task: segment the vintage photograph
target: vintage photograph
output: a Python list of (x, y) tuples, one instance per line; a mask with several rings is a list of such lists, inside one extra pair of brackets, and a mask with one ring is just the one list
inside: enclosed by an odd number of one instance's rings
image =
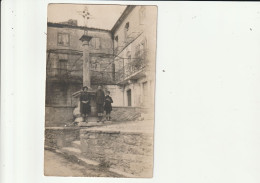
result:
[(46, 68), (45, 115), (44, 176), (100, 177), (153, 178), (154, 145), (155, 91), (156, 40), (157, 30), (157, 6), (147, 5), (118, 5), (70, 4), (48, 4), (47, 25)]

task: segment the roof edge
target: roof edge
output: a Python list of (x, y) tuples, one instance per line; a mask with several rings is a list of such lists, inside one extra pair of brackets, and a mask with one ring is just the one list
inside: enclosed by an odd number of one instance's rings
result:
[(84, 30), (87, 29), (91, 31), (98, 31), (107, 32), (111, 33), (111, 30), (96, 28), (92, 27), (78, 26), (65, 24), (59, 23), (47, 22), (47, 26), (50, 27), (65, 28), (69, 28), (80, 29)]
[(111, 30), (111, 31), (114, 35), (115, 32), (121, 24), (129, 14), (136, 6), (137, 5), (128, 5), (122, 14), (114, 25), (112, 29)]

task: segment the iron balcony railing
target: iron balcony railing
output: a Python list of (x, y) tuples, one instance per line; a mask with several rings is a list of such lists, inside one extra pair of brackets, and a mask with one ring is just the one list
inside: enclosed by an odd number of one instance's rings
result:
[[(143, 71), (147, 68), (147, 61), (144, 59), (138, 58), (137, 58), (129, 60), (127, 58), (124, 62), (123, 66), (114, 72), (112, 71), (103, 71), (91, 70), (91, 83), (94, 84), (116, 84), (125, 80), (130, 79), (133, 77), (138, 78), (137, 74)], [(73, 81), (82, 82), (83, 78), (83, 73), (82, 69), (77, 70), (73, 70), (58, 68), (48, 68), (47, 71), (47, 79), (60, 81), (71, 82)]]
[(77, 79), (82, 80), (82, 70), (71, 70), (60, 68), (48, 68), (47, 71), (47, 79), (51, 79), (66, 80), (71, 80), (69, 79), (73, 80)]
[(91, 73), (91, 84), (103, 84), (101, 85), (110, 84), (114, 84), (116, 83), (115, 78), (115, 72), (103, 71), (96, 71), (92, 70)]
[(143, 59), (131, 59), (131, 61), (126, 63), (123, 67), (116, 71), (115, 78), (115, 79), (117, 83), (125, 80), (132, 76), (133, 77), (138, 73), (144, 71), (147, 66), (147, 62)]
[[(72, 82), (75, 81), (82, 82), (83, 78), (83, 74), (82, 69), (80, 70), (73, 70), (73, 71), (65, 69), (57, 68), (49, 68), (47, 71), (47, 79), (51, 80), (60, 81)], [(116, 83), (115, 78), (115, 72), (103, 71), (99, 71), (91, 70), (91, 83), (94, 84), (114, 84)]]

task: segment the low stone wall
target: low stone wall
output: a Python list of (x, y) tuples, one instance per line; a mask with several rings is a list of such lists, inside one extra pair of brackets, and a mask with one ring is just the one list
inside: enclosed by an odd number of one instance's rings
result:
[[(45, 126), (48, 127), (60, 127), (65, 125), (71, 122), (73, 122), (74, 118), (73, 117), (73, 109), (74, 111), (75, 107), (68, 107), (52, 106), (48, 106), (46, 107), (45, 108)], [(141, 115), (141, 109), (137, 107), (113, 107), (111, 114), (112, 121), (133, 121), (140, 117)]]
[(45, 146), (51, 147), (54, 148), (60, 148), (68, 146), (70, 146), (72, 141), (79, 140), (80, 133), (80, 129), (79, 128), (67, 127), (47, 127), (45, 130)]
[(73, 111), (75, 107), (65, 107), (55, 106), (51, 107), (47, 106), (46, 108), (45, 106), (45, 125), (46, 127), (59, 126), (63, 126), (69, 122), (72, 122), (73, 120)]
[(81, 129), (80, 132), (81, 148), (82, 154), (86, 156), (86, 158), (94, 160), (99, 162), (102, 166), (107, 167), (113, 168), (126, 173), (131, 174), (137, 177), (152, 177), (153, 173), (153, 137), (151, 133), (129, 132), (103, 130)]
[(141, 109), (138, 107), (113, 107), (112, 112), (111, 110), (111, 115), (112, 121), (133, 121), (137, 119), (141, 116)]

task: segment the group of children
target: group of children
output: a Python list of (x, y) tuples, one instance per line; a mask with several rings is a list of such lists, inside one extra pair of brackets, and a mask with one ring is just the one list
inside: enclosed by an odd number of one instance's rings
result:
[[(98, 89), (96, 93), (97, 112), (98, 114), (98, 122), (102, 121), (104, 110), (106, 113), (106, 119), (107, 121), (111, 121), (111, 116), (110, 116), (112, 109), (112, 105), (113, 101), (110, 95), (110, 91), (106, 91), (106, 96), (101, 88), (101, 86), (98, 86)], [(84, 85), (83, 90), (80, 96), (80, 112), (83, 118), (83, 121), (87, 122), (87, 118), (91, 111), (90, 100), (90, 94), (86, 91), (88, 91), (88, 87)]]

